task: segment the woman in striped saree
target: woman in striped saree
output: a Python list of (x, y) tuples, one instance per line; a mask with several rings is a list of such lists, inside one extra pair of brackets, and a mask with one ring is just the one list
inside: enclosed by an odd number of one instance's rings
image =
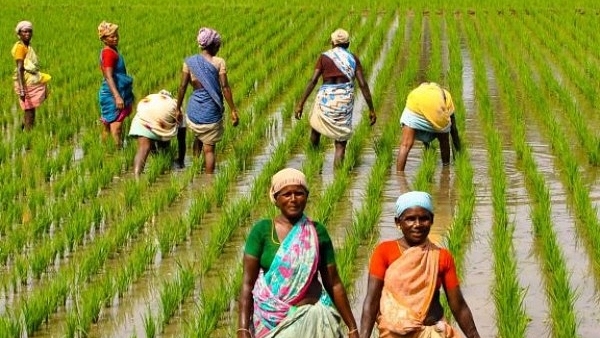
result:
[(321, 134), (335, 140), (335, 149), (334, 166), (339, 167), (344, 159), (347, 142), (352, 134), (352, 118), (354, 107), (354, 80), (356, 79), (370, 111), (369, 116), (371, 126), (376, 122), (376, 116), (370, 91), (364, 76), (362, 66), (358, 57), (348, 50), (350, 42), (348, 32), (342, 29), (338, 29), (331, 34), (331, 42), (332, 48), (319, 56), (313, 75), (295, 109), (295, 118), (301, 119), (304, 104), (319, 80), (322, 76), (322, 84), (316, 95), (315, 102), (310, 116), (311, 134), (310, 138), (312, 145), (318, 146)]

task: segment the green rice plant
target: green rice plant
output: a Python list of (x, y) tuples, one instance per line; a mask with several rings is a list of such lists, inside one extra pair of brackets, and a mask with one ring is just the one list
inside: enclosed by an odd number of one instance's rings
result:
[(218, 322), (220, 314), (224, 312), (229, 305), (229, 301), (234, 298), (237, 291), (241, 287), (242, 267), (238, 265), (232, 274), (228, 276), (221, 273), (218, 277), (218, 284), (223, 285), (232, 285), (232, 287), (222, 288), (205, 288), (200, 294), (200, 300), (196, 305), (196, 310), (192, 321), (186, 324), (184, 337), (206, 337), (214, 330)]
[(0, 317), (0, 332), (3, 336), (8, 337), (21, 337), (22, 335), (22, 331), (21, 327), (16, 320), (12, 318)]
[(144, 313), (142, 316), (146, 337), (149, 338), (155, 338), (160, 330), (158, 326), (158, 324), (154, 319), (152, 312), (150, 308), (149, 307), (145, 315)]
[(82, 328), (81, 323), (79, 315), (77, 312), (70, 312), (66, 315), (65, 322), (65, 337), (72, 338), (80, 337), (79, 336), (82, 331), (81, 326)]

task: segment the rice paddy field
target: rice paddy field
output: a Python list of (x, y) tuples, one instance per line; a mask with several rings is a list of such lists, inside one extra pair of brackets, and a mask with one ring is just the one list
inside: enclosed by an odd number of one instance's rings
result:
[[(394, 199), (405, 190), (428, 190), (434, 197), (436, 216), (431, 238), (454, 252), (466, 298), (482, 337), (597, 337), (600, 324), (600, 220), (597, 207), (600, 199), (600, 46), (598, 40), (600, 8), (595, 1), (414, 1), (366, 0), (327, 2), (278, 1), (148, 2), (138, 0), (105, 2), (64, 0), (3, 0), (0, 10), (0, 132), (0, 337), (234, 337), (237, 326), (236, 302), (241, 280), (241, 258), (245, 236), (254, 221), (277, 213), (266, 196), (271, 175), (288, 165), (305, 171), (312, 189), (306, 214), (325, 223), (335, 242), (338, 269), (352, 296), (353, 312), (360, 319), (370, 253), (379, 241), (399, 237), (393, 222)], [(101, 142), (97, 93), (102, 77), (97, 63), (101, 46), (96, 27), (103, 19), (120, 25), (120, 46), (138, 98), (163, 89), (177, 91), (183, 59), (197, 52), (196, 33), (201, 25), (218, 29), (224, 40), (220, 55), (227, 61), (228, 75), (241, 120), (237, 129), (227, 124), (223, 141), (218, 144), (217, 170), (213, 176), (202, 173), (202, 160), (187, 156), (185, 169), (174, 169), (170, 155), (151, 156), (140, 180), (134, 179), (132, 165), (137, 144), (128, 138), (122, 151)], [(350, 50), (360, 57), (374, 98), (379, 122), (369, 128), (365, 101), (358, 94), (353, 122), (355, 128), (342, 169), (333, 170), (333, 142), (324, 139), (319, 149), (308, 147), (309, 124), (293, 118), (293, 109), (313, 71), (318, 54), (329, 47), (329, 33), (341, 26), (351, 33)], [(411, 150), (405, 173), (395, 172), (395, 160), (401, 133), (399, 120), (407, 93), (422, 81), (435, 81), (447, 87), (454, 98), (463, 147), (450, 167), (442, 168), (438, 150), (425, 150), (419, 143)], [(44, 71), (52, 75), (50, 98), (38, 109), (35, 130), (24, 134), (20, 128), (22, 113), (12, 88), (14, 27), (20, 19), (34, 22), (33, 43)]]

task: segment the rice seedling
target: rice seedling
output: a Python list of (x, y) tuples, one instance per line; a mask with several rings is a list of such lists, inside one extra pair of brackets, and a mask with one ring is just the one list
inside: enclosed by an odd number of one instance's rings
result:
[(157, 322), (155, 321), (151, 310), (148, 308), (147, 312), (144, 314), (142, 316), (145, 332), (147, 338), (152, 338), (157, 337), (158, 333), (160, 330)]

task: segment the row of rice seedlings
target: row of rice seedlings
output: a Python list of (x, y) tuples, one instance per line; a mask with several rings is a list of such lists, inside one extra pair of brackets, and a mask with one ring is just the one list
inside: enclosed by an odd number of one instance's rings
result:
[[(561, 169), (559, 173), (568, 194), (578, 220), (576, 229), (585, 244), (591, 262), (596, 262), (600, 262), (600, 233), (595, 230), (600, 224), (597, 213), (590, 196), (591, 191), (581, 174), (582, 170), (581, 165), (571, 150), (571, 141), (566, 137), (565, 133), (561, 128), (562, 124), (551, 114), (543, 113), (551, 110), (551, 106), (557, 102), (548, 99), (549, 92), (544, 91), (544, 86), (534, 81), (534, 75), (530, 68), (520, 67), (519, 72), (530, 82), (526, 88), (531, 95), (537, 109), (533, 112), (535, 117), (544, 128), (556, 161)], [(600, 264), (594, 263), (592, 267), (596, 280), (600, 280)], [(535, 61), (535, 65), (544, 65), (541, 59)]]
[[(561, 13), (561, 15), (541, 15), (549, 13), (538, 12), (534, 12), (531, 16), (523, 19), (528, 21), (535, 20), (535, 24), (546, 26), (536, 30), (536, 31), (547, 36), (539, 41), (548, 49), (552, 49), (552, 54), (548, 57), (560, 59), (554, 64), (561, 65), (568, 70), (568, 78), (563, 77), (562, 80), (566, 80), (570, 82), (572, 86), (576, 87), (589, 103), (589, 106), (583, 110), (593, 110), (598, 107), (599, 101), (596, 88), (587, 84), (600, 81), (600, 61), (595, 55), (596, 43), (590, 39), (590, 34), (596, 31), (596, 24), (589, 22), (589, 17), (567, 13)], [(547, 28), (567, 20), (573, 21), (573, 25), (576, 29), (555, 30), (552, 35), (552, 39), (548, 40)], [(600, 121), (592, 114), (586, 114), (587, 120)], [(555, 44), (549, 44), (551, 40)], [(561, 48), (556, 48), (556, 46), (561, 46)]]
[(166, 281), (160, 290), (160, 295), (162, 314), (163, 320), (161, 324), (163, 325), (167, 324), (169, 320), (194, 288), (195, 283), (194, 282), (195, 278), (194, 273), (191, 267), (184, 267), (180, 266), (176, 274), (174, 281)]
[[(600, 140), (594, 130), (590, 130), (590, 117), (580, 108), (581, 104), (573, 97), (573, 93), (566, 88), (564, 83), (563, 76), (556, 74), (564, 72), (569, 78), (573, 78), (580, 66), (571, 66), (568, 60), (560, 56), (564, 53), (556, 53), (557, 45), (555, 39), (556, 34), (549, 31), (544, 27), (529, 27), (530, 35), (533, 35), (531, 40), (538, 41), (544, 48), (539, 48), (539, 57), (544, 58), (546, 64), (560, 66), (565, 70), (555, 69), (551, 66), (541, 67), (538, 73), (545, 84), (554, 94), (558, 101), (564, 108), (564, 119), (572, 125), (571, 131), (576, 135), (579, 142), (583, 149), (583, 153), (587, 156), (589, 163), (596, 166), (600, 164)], [(533, 24), (524, 19), (525, 26)], [(549, 63), (549, 60), (556, 60), (556, 63)], [(553, 41), (553, 45), (549, 45), (549, 41)], [(563, 50), (562, 47), (557, 50)]]
[[(23, 212), (23, 215), (30, 213), (27, 217), (33, 219), (23, 223), (16, 232), (16, 228), (6, 234), (8, 236), (6, 241), (0, 244), (0, 261), (5, 262), (8, 257), (13, 253), (20, 252), (25, 243), (35, 241), (35, 239), (46, 234), (50, 226), (54, 225), (58, 229), (61, 224), (61, 220), (70, 216), (71, 210), (76, 210), (79, 202), (85, 202), (90, 198), (98, 195), (98, 191), (112, 182), (113, 175), (118, 174), (121, 170), (122, 164), (120, 160), (106, 162), (98, 171), (98, 176), (93, 175), (81, 184), (71, 184), (72, 190), (70, 191), (71, 195), (64, 196), (63, 199), (47, 199), (42, 195), (41, 201), (27, 207), (27, 211)], [(32, 190), (28, 195), (46, 194), (44, 185), (37, 190)], [(21, 210), (24, 208), (15, 206), (16, 210)], [(75, 176), (79, 180), (84, 178), (80, 176)]]
[[(487, 44), (485, 40), (495, 38), (491, 33), (480, 37), (481, 32), (477, 27), (477, 22), (470, 23), (465, 22), (465, 34), (469, 37), (469, 42), (476, 41), (480, 43), (469, 43), (475, 69), (475, 90), (483, 127), (486, 137), (488, 151), (489, 167), (492, 189), (492, 204), (494, 212), (494, 218), (491, 241), (494, 258), (494, 283), (492, 292), (496, 308), (498, 335), (502, 337), (525, 337), (528, 320), (523, 305), (524, 293), (518, 282), (517, 265), (514, 248), (512, 244), (514, 229), (514, 223), (509, 222), (505, 196), (507, 180), (504, 168), (502, 141), (494, 123), (494, 109), (490, 100), (488, 85), (488, 75), (486, 64), (489, 58), (482, 50)], [(516, 141), (525, 141), (522, 133), (523, 139), (512, 139)], [(504, 73), (500, 71), (496, 74), (501, 77)], [(489, 53), (493, 55), (502, 55), (500, 54)]]
[[(88, 207), (83, 209), (78, 209), (79, 201), (75, 199), (69, 200), (64, 200), (64, 204), (58, 204), (60, 205), (52, 210), (77, 210), (66, 215), (59, 219), (62, 223), (61, 228), (64, 231), (55, 233), (53, 237), (48, 237), (36, 242), (36, 246), (29, 252), (24, 252), (20, 255), (15, 257), (15, 260), (36, 261), (42, 260), (46, 264), (38, 264), (39, 269), (43, 269), (51, 263), (57, 255), (64, 257), (68, 252), (72, 252), (76, 246), (83, 243), (84, 237), (90, 230), (90, 226), (95, 227), (99, 227), (105, 215), (110, 213), (106, 211), (115, 211), (114, 215), (122, 214), (125, 215), (130, 208), (141, 203), (141, 199), (132, 199), (131, 196), (141, 195), (143, 185), (134, 184), (128, 187), (123, 197), (125, 201), (107, 199), (102, 201), (98, 200), (91, 201)], [(33, 273), (38, 275), (45, 271), (37, 270)], [(125, 205), (128, 207), (123, 209), (121, 205)], [(19, 248), (14, 248), (10, 251), (14, 251)]]
[[(221, 312), (225, 309), (225, 305), (230, 297), (223, 296), (221, 288), (216, 292), (208, 290), (204, 290), (202, 303), (211, 304), (211, 307), (203, 306), (198, 308), (197, 312), (194, 316), (195, 320), (193, 325), (188, 326), (187, 331), (189, 336), (203, 337), (213, 330), (217, 322)], [(253, 186), (251, 197), (255, 194), (260, 194), (267, 189), (270, 176), (274, 173), (273, 169), (269, 170), (265, 169), (261, 173), (260, 177), (265, 177), (261, 181), (258, 177)], [(305, 162), (305, 166), (304, 170), (310, 174), (311, 170), (317, 170), (322, 164), (322, 157), (312, 149), (308, 154), (308, 161)], [(238, 290), (241, 283), (241, 269), (238, 264), (237, 273), (233, 273), (238, 277), (231, 279), (231, 283), (236, 284), (232, 287), (226, 287), (225, 290)], [(294, 139), (299, 136), (300, 127), (301, 124), (297, 124), (292, 131), (289, 132), (288, 136), (284, 142), (288, 143), (290, 138)], [(221, 250), (218, 246), (214, 251), (219, 251), (211, 259), (211, 261), (205, 261), (202, 265), (204, 273), (206, 273)], [(224, 245), (230, 234), (225, 234), (223, 240), (211, 245), (209, 241), (208, 247), (212, 248), (216, 245)], [(286, 152), (285, 148), (279, 146), (273, 155), (279, 154), (284, 155)], [(313, 163), (306, 164), (310, 159), (315, 157), (319, 160), (318, 164)], [(273, 161), (280, 163), (279, 166), (284, 163), (283, 159), (279, 159), (272, 157)], [(327, 207), (327, 203), (317, 203), (317, 205)], [(348, 157), (344, 163), (354, 162)], [(219, 305), (220, 311), (215, 311), (215, 306)], [(254, 201), (258, 199), (252, 198), (248, 201)], [(267, 167), (274, 162), (270, 162), (265, 166)], [(201, 257), (210, 257), (206, 254)], [(218, 231), (214, 231), (219, 234), (223, 232)], [(234, 210), (241, 209), (237, 206)], [(355, 134), (352, 140), (358, 136)], [(315, 216), (315, 219), (323, 220)], [(292, 140), (293, 145), (296, 140)], [(348, 151), (349, 155), (353, 151)], [(279, 150), (283, 150), (282, 152), (278, 153)], [(338, 176), (336, 176), (336, 181), (338, 180)], [(292, 135), (299, 135), (293, 137)]]
[[(454, 115), (461, 138), (462, 148), (458, 154), (454, 156), (456, 178), (458, 181), (458, 192), (457, 194), (459, 202), (456, 207), (452, 226), (445, 237), (448, 249), (452, 252), (460, 275), (463, 271), (462, 267), (464, 259), (468, 246), (466, 244), (471, 242), (472, 236), (472, 222), (475, 203), (475, 187), (473, 183), (473, 166), (470, 161), (470, 155), (468, 149), (468, 140), (464, 138), (465, 133), (466, 113), (462, 100), (458, 99), (463, 97), (461, 94), (463, 86), (462, 79), (462, 74), (459, 70), (463, 69), (460, 47), (460, 39), (456, 25), (456, 21), (449, 16), (445, 16), (444, 23), (445, 28), (444, 32), (447, 38), (449, 61), (449, 66), (443, 76), (446, 77), (449, 90), (456, 99), (454, 101), (456, 110)], [(448, 25), (448, 21), (452, 21), (452, 25)]]
[[(408, 57), (412, 60), (405, 65), (406, 60), (402, 59), (386, 62), (382, 71), (382, 78), (377, 80), (376, 93), (383, 93), (385, 89), (391, 86), (393, 94), (380, 101), (384, 108), (389, 113), (377, 123), (383, 122), (384, 126), (379, 137), (373, 140), (373, 146), (376, 156), (365, 190), (364, 200), (361, 209), (355, 211), (352, 224), (347, 231), (346, 239), (341, 247), (337, 251), (336, 259), (341, 279), (348, 290), (353, 291), (353, 281), (356, 276), (356, 260), (360, 247), (366, 244), (370, 252), (377, 241), (378, 224), (382, 211), (380, 202), (389, 172), (395, 160), (394, 149), (398, 141), (398, 137), (401, 133), (398, 122), (406, 96), (399, 93), (406, 93), (417, 73), (417, 67), (416, 58)], [(419, 25), (412, 23), (413, 30), (404, 32), (412, 41), (406, 40), (402, 42), (397, 41), (401, 35), (402, 31), (395, 33), (388, 55), (402, 55), (401, 49), (405, 48), (405, 53), (416, 54), (418, 34), (411, 34)], [(399, 68), (405, 66), (399, 78), (392, 78), (400, 72)], [(402, 23), (407, 17), (401, 17)], [(412, 50), (408, 51), (408, 46), (412, 46)]]
[[(50, 180), (60, 172), (65, 172), (70, 161), (71, 153), (66, 147), (63, 151), (59, 151), (51, 157), (46, 153), (46, 149), (37, 146), (35, 149), (41, 149), (42, 154), (38, 154), (27, 156), (16, 156), (12, 162), (4, 162), (9, 165), (0, 167), (0, 177), (3, 187), (7, 187), (7, 191), (3, 194), (3, 198), (6, 202), (2, 209), (8, 210), (15, 208), (23, 212), (9, 212), (0, 221), (0, 233), (4, 234), (11, 231), (14, 223), (19, 223), (26, 222), (35, 217), (35, 213), (43, 202), (47, 193), (39, 194), (44, 198), (33, 200), (23, 198), (41, 190)], [(25, 220), (22, 219), (25, 213), (29, 214)], [(40, 144), (44, 146), (45, 142)]]
[[(107, 230), (105, 237), (99, 238), (78, 258), (74, 260), (70, 266), (66, 267), (54, 276), (52, 280), (41, 284), (28, 296), (22, 298), (21, 303), (37, 302), (47, 296), (44, 291), (48, 288), (57, 288), (62, 292), (53, 294), (54, 299), (62, 299), (62, 301), (48, 302), (44, 308), (45, 316), (36, 316), (28, 320), (34, 324), (27, 327), (27, 332), (35, 331), (43, 319), (56, 310), (58, 305), (63, 303), (69, 293), (83, 281), (88, 281), (90, 277), (97, 273), (111, 253), (120, 248), (142, 228), (151, 212), (158, 212), (157, 207), (163, 209), (174, 200), (186, 182), (179, 183), (161, 191), (157, 195), (147, 199), (142, 199), (142, 205), (137, 209), (132, 210), (119, 226)], [(12, 313), (18, 313), (22, 312), (22, 306), (14, 304)]]
[[(573, 303), (576, 297), (575, 292), (569, 287), (569, 273), (562, 257), (562, 253), (552, 230), (552, 221), (550, 217), (550, 194), (544, 179), (538, 171), (529, 146), (525, 146), (523, 135), (523, 144), (517, 153), (521, 155), (529, 183), (528, 187), (537, 202), (534, 206), (533, 219), (536, 233), (541, 237), (540, 244), (540, 249), (545, 257), (542, 268), (550, 277), (551, 282), (546, 287), (550, 299), (557, 304), (552, 304), (551, 315), (553, 322), (553, 330), (564, 335), (574, 335), (578, 326)], [(531, 81), (530, 72), (538, 71), (538, 63), (532, 70), (521, 68), (517, 69), (527, 80), (526, 91), (539, 93), (535, 81)], [(517, 115), (515, 125), (523, 119)], [(557, 137), (557, 133), (552, 133), (552, 138)], [(515, 109), (517, 114), (521, 109)], [(559, 318), (565, 322), (558, 322)], [(512, 81), (506, 80), (506, 84)], [(530, 67), (533, 62), (529, 62)], [(540, 97), (536, 101), (544, 98)]]
[[(101, 298), (103, 306), (111, 306), (114, 297), (122, 298), (130, 287), (132, 283), (136, 280), (145, 272), (147, 265), (151, 263), (157, 252), (158, 248), (153, 241), (147, 239), (140, 242), (141, 245), (135, 246), (127, 256), (127, 258), (123, 263), (116, 267), (111, 267), (99, 280), (87, 285), (85, 290), (81, 289), (81, 296), (79, 302), (84, 304), (93, 300), (97, 290), (101, 290)], [(89, 330), (89, 325), (97, 321), (101, 308), (96, 308), (97, 312), (83, 313), (71, 312), (67, 315), (77, 318), (77, 322), (86, 324), (84, 325), (79, 324), (79, 330), (85, 331)], [(171, 191), (176, 192), (178, 187), (174, 187)]]

